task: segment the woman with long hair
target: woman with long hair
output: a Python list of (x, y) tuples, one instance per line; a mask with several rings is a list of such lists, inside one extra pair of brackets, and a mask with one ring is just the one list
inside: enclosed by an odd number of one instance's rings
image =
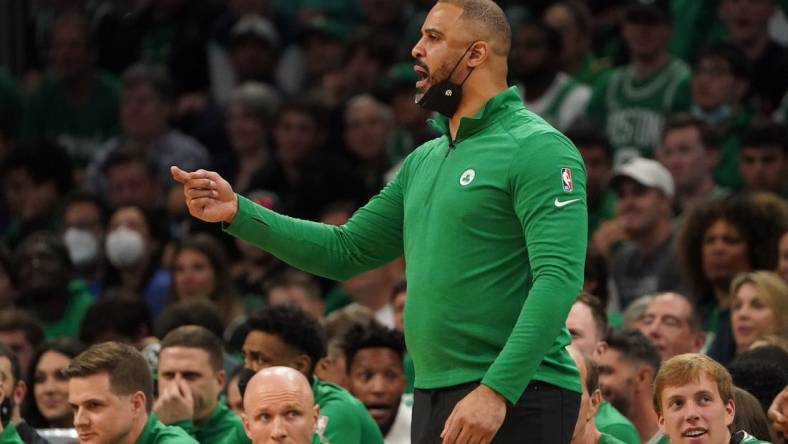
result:
[(68, 402), (68, 381), (63, 372), (73, 359), (84, 350), (83, 344), (72, 338), (64, 337), (44, 342), (36, 351), (31, 362), (26, 380), (28, 394), (23, 401), (22, 410), (23, 417), (28, 424), (36, 429), (47, 428), (73, 428), (73, 416), (71, 407)]

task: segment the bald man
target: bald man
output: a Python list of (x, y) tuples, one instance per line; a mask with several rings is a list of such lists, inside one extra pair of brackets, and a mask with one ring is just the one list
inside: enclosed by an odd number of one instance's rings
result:
[(320, 407), (315, 403), (310, 384), (302, 373), (290, 367), (269, 367), (258, 372), (248, 383), (243, 400), (244, 411), (242, 416), (245, 432), (254, 444), (284, 443), (299, 444), (311, 444), (317, 428)]
[(182, 183), (189, 213), (208, 222), (225, 222), (225, 230), (310, 273), (340, 280), (376, 268), (404, 254), (408, 287), (404, 332), (416, 372), (411, 442), (415, 444), (517, 443), (568, 444), (579, 406), (581, 390), (577, 368), (565, 349), (571, 338), (563, 323), (582, 285), (587, 238), (586, 176), (582, 158), (569, 140), (538, 116), (525, 109), (516, 88), (507, 88), (507, 63), (512, 31), (502, 10), (493, 0), (439, 0), (428, 13), (413, 51), (417, 103), (442, 115), (430, 122), (442, 135), (416, 149), (403, 163), (396, 177), (340, 228), (286, 217), (236, 195), (227, 181), (210, 171), (187, 172), (173, 167), (173, 178)]

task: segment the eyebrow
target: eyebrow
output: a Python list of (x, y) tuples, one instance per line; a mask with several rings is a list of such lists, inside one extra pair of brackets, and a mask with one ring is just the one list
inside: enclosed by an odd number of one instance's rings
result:
[(435, 28), (425, 28), (423, 31), (423, 33), (432, 33), (437, 34), (441, 36), (445, 35), (444, 34), (443, 32)]

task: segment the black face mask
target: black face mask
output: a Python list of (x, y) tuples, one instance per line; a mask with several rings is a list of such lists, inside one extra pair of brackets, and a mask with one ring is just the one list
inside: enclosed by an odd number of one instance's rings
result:
[(445, 79), (431, 86), (416, 103), (423, 108), (437, 112), (449, 118), (453, 117), (457, 110), (461, 101), (462, 95), (462, 87), (465, 82), (473, 70), (471, 69), (460, 84), (453, 83), (449, 80), (465, 56), (473, 45), (472, 43), (466, 50)]

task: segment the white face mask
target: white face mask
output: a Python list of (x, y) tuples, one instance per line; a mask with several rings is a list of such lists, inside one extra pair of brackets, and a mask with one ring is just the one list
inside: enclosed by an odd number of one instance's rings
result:
[(140, 233), (125, 226), (121, 226), (113, 230), (107, 235), (105, 243), (105, 251), (110, 262), (116, 267), (120, 269), (127, 269), (139, 263), (143, 256), (145, 249), (145, 241)]
[(99, 254), (99, 241), (95, 235), (90, 231), (71, 227), (67, 229), (62, 236), (69, 253), (70, 258), (75, 267), (82, 267), (93, 264), (96, 260)]

